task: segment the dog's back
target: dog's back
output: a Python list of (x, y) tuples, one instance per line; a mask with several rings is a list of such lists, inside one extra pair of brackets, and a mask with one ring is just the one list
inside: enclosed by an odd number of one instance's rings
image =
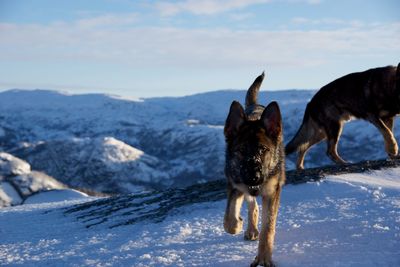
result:
[(364, 72), (352, 73), (342, 77), (326, 85), (319, 90), (307, 106), (309, 114), (312, 118), (322, 123), (326, 116), (339, 121), (344, 114), (348, 114), (354, 117), (362, 119), (366, 119), (369, 113), (378, 114), (383, 108), (392, 114), (398, 114), (400, 110), (400, 93), (396, 87), (396, 67), (389, 66), (380, 68), (370, 69)]

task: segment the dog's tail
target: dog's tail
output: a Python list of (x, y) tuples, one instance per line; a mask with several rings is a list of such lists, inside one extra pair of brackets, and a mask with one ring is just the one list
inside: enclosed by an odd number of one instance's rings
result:
[(245, 107), (247, 108), (253, 105), (257, 104), (258, 93), (263, 80), (265, 75), (264, 71), (262, 74), (258, 76), (250, 87), (247, 92), (245, 103)]
[(309, 110), (308, 109), (308, 105), (307, 105), (301, 126), (295, 135), (288, 143), (285, 148), (285, 154), (288, 155), (294, 152), (295, 152), (299, 151), (302, 146), (307, 146), (311, 138), (312, 133), (313, 135), (312, 119), (310, 116)]

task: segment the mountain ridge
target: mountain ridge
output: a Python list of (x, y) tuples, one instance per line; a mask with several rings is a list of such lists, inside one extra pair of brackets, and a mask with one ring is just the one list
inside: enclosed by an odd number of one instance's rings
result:
[[(223, 126), (230, 104), (234, 99), (243, 102), (246, 91), (223, 90), (183, 97), (142, 99), (139, 101), (123, 100), (101, 94), (68, 96), (51, 91), (39, 91), (33, 92), (19, 91), (0, 93), (0, 150), (10, 153), (30, 163), (34, 169), (44, 172), (69, 185), (77, 186), (90, 182), (88, 189), (104, 191), (110, 184), (109, 177), (119, 177), (110, 182), (114, 184), (107, 193), (125, 193), (140, 190), (182, 187), (223, 178), (225, 143), (223, 133)], [(373, 160), (385, 157), (382, 137), (374, 127), (366, 122), (358, 120), (346, 124), (339, 145), (339, 151), (344, 158), (353, 162), (369, 159)], [(299, 126), (307, 103), (315, 91), (300, 90), (278, 91), (261, 90), (258, 101), (264, 105), (273, 100), (278, 101), (283, 115), (285, 140), (289, 140), (294, 134)], [(127, 150), (141, 150), (147, 160), (135, 162), (135, 160), (126, 158), (126, 163), (123, 168), (107, 163), (102, 158), (107, 149), (105, 141), (108, 137), (126, 145)], [(321, 143), (311, 149), (306, 158), (306, 168), (326, 165), (332, 163), (325, 155), (325, 144)], [(286, 159), (288, 169), (293, 169), (295, 158), (291, 155)], [(122, 148), (114, 145), (113, 153)], [(144, 181), (141, 177), (153, 177)], [(36, 95), (32, 99), (28, 95)]]

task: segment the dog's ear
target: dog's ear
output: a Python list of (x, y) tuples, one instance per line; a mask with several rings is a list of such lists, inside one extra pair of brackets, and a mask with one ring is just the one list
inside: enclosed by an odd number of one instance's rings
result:
[(244, 123), (245, 119), (245, 114), (243, 108), (239, 102), (235, 101), (233, 101), (230, 107), (230, 110), (227, 118), (225, 123), (224, 132), (226, 138), (230, 138), (231, 137), (237, 133), (241, 125)]
[(265, 109), (261, 117), (261, 120), (264, 127), (268, 136), (276, 140), (281, 136), (282, 132), (282, 119), (280, 109), (277, 103), (277, 102), (274, 101), (269, 104)]

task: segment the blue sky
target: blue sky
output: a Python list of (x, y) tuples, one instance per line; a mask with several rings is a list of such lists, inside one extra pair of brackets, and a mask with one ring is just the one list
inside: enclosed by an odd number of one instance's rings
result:
[(78, 1), (28, 0), (0, 0), (0, 90), (15, 88), (33, 89), (37, 88), (61, 90), (73, 93), (90, 93), (97, 92), (137, 97), (186, 95), (219, 89), (246, 89), (256, 76), (265, 70), (267, 76), (262, 90), (275, 90), (297, 88), (315, 89), (345, 74), (378, 66), (397, 65), (400, 61), (400, 1), (396, 0), (229, 0), (182, 0), (178, 1), (136, 0), (82, 0)]

